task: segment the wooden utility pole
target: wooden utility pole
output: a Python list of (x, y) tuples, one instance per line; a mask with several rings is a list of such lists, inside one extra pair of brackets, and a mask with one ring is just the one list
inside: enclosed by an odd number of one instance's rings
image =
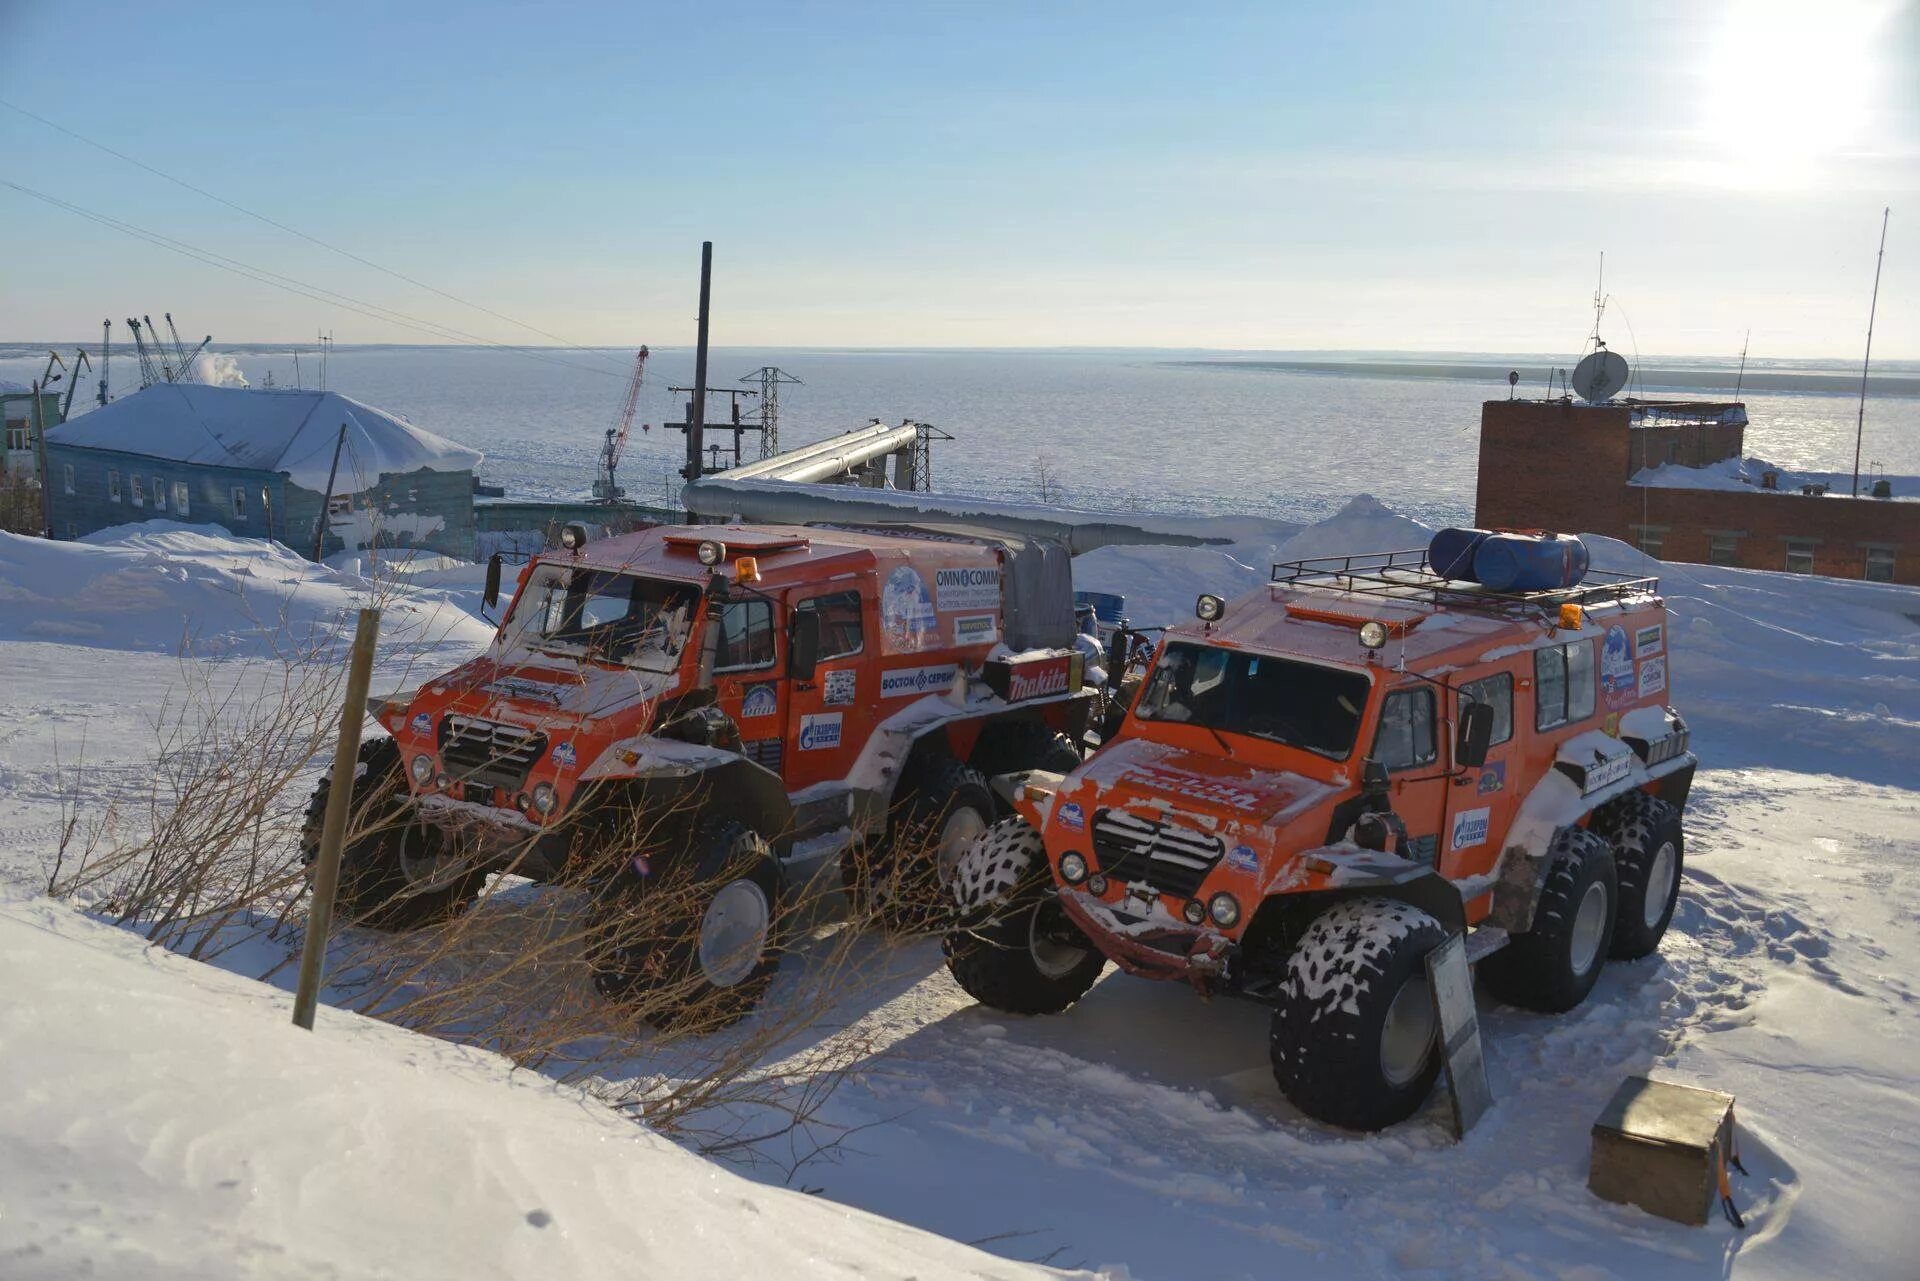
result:
[[(712, 241), (702, 243), (696, 357), (695, 386), (688, 425), (686, 464), (682, 473), (685, 480), (692, 483), (704, 473), (704, 431), (708, 377), (709, 308), (712, 258)], [(694, 519), (689, 511), (688, 520)]]
[(320, 843), (313, 874), (312, 895), (292, 1019), (295, 1025), (311, 1031), (324, 968), (325, 952), (339, 880), (342, 847), (352, 808), (357, 758), (380, 616), (378, 608), (364, 608), (359, 613)]
[(1890, 210), (1890, 206), (1883, 209), (1883, 224), (1876, 264), (1876, 268), (1867, 331), (1856, 433), (1856, 446), (1851, 489), (1852, 496), (1858, 497), (1860, 459), (1864, 424), (1864, 413), (1867, 395), (1872, 336), (1877, 310), (1877, 295), (1884, 258), (1884, 251)]
[(328, 526), (331, 502), (340, 456), (347, 432), (347, 424), (342, 422), (330, 468), (326, 492), (323, 496), (323, 504), (315, 528), (312, 560), (319, 563), (322, 559), (324, 533)]
[(47, 538), (55, 536), (51, 512), (51, 487), (45, 440), (46, 427), (42, 399), (43, 385), (36, 381), (32, 386), (34, 429), (37, 467), (40, 481), (42, 514), (42, 535)]

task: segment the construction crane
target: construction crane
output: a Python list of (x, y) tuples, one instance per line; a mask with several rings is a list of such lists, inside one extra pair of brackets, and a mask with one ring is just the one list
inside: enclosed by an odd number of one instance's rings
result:
[(158, 370), (142, 336), (140, 322), (134, 318), (128, 318), (127, 322), (133, 337), (141, 374), (141, 389), (145, 388), (163, 380)]
[(182, 342), (170, 313), (163, 313), (169, 330), (176, 360), (175, 375), (171, 381), (180, 382), (192, 382), (191, 367)]
[(63, 422), (70, 417), (73, 403), (79, 384), (80, 370), (92, 368), (91, 362), (84, 349), (76, 349), (76, 364), (71, 372), (71, 379), (65, 400), (63, 404), (61, 416)]
[(104, 407), (109, 401), (108, 365), (110, 353), (110, 338), (111, 320), (107, 319), (103, 321), (103, 336), (99, 369), (100, 375), (96, 400), (98, 405)]
[[(634, 370), (617, 423), (606, 430), (600, 470), (592, 486), (592, 498), (598, 502), (613, 503), (624, 497), (626, 492), (616, 484), (616, 469), (625, 449), (637, 407), (650, 349), (643, 345), (636, 354)], [(643, 431), (649, 430), (649, 425), (643, 423)]]

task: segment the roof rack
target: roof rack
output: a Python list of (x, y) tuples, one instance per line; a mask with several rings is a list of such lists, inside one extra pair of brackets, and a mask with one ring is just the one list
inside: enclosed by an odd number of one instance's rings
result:
[(1443, 578), (1428, 566), (1426, 548), (1317, 558), (1273, 563), (1271, 583), (1377, 597), (1387, 602), (1470, 610), (1510, 617), (1523, 617), (1557, 610), (1561, 604), (1596, 605), (1618, 602), (1630, 597), (1652, 595), (1658, 592), (1658, 578), (1590, 570), (1580, 587), (1532, 592), (1502, 592), (1477, 584)]

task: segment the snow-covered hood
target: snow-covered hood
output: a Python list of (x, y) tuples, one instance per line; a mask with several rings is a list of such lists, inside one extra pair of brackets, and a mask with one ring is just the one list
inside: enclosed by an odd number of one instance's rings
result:
[(1129, 806), (1137, 810), (1166, 809), (1202, 816), (1216, 824), (1276, 828), (1288, 825), (1339, 793), (1342, 788), (1291, 772), (1265, 770), (1221, 757), (1189, 752), (1148, 740), (1132, 739), (1120, 742), (1088, 761), (1063, 787), (1059, 801), (1076, 803), (1089, 818), (1097, 807)]
[(636, 717), (651, 721), (647, 708), (678, 687), (678, 673), (662, 674), (630, 669), (614, 669), (595, 664), (527, 662), (505, 663), (483, 656), (432, 683), (427, 691), (439, 700), (450, 697), (446, 709), (468, 715), (484, 712), (488, 719), (544, 728), (556, 719), (576, 723), (620, 717), (627, 733), (642, 733), (646, 726)]

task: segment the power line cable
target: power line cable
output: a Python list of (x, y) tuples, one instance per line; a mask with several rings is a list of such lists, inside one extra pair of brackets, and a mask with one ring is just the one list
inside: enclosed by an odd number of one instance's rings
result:
[(233, 202), (15, 104), (0, 98), (0, 104), (47, 127), (219, 204), (358, 263), (454, 302), (577, 349), (588, 350), (587, 346), (455, 295)]
[(340, 307), (375, 320), (398, 325), (461, 344), (511, 352), (548, 363), (611, 378), (622, 376), (608, 369), (561, 358), (536, 349), (495, 342), (438, 323), (414, 317), (231, 258), (108, 216), (1, 177), (1, 185), (79, 216), (211, 266), (328, 305)]

